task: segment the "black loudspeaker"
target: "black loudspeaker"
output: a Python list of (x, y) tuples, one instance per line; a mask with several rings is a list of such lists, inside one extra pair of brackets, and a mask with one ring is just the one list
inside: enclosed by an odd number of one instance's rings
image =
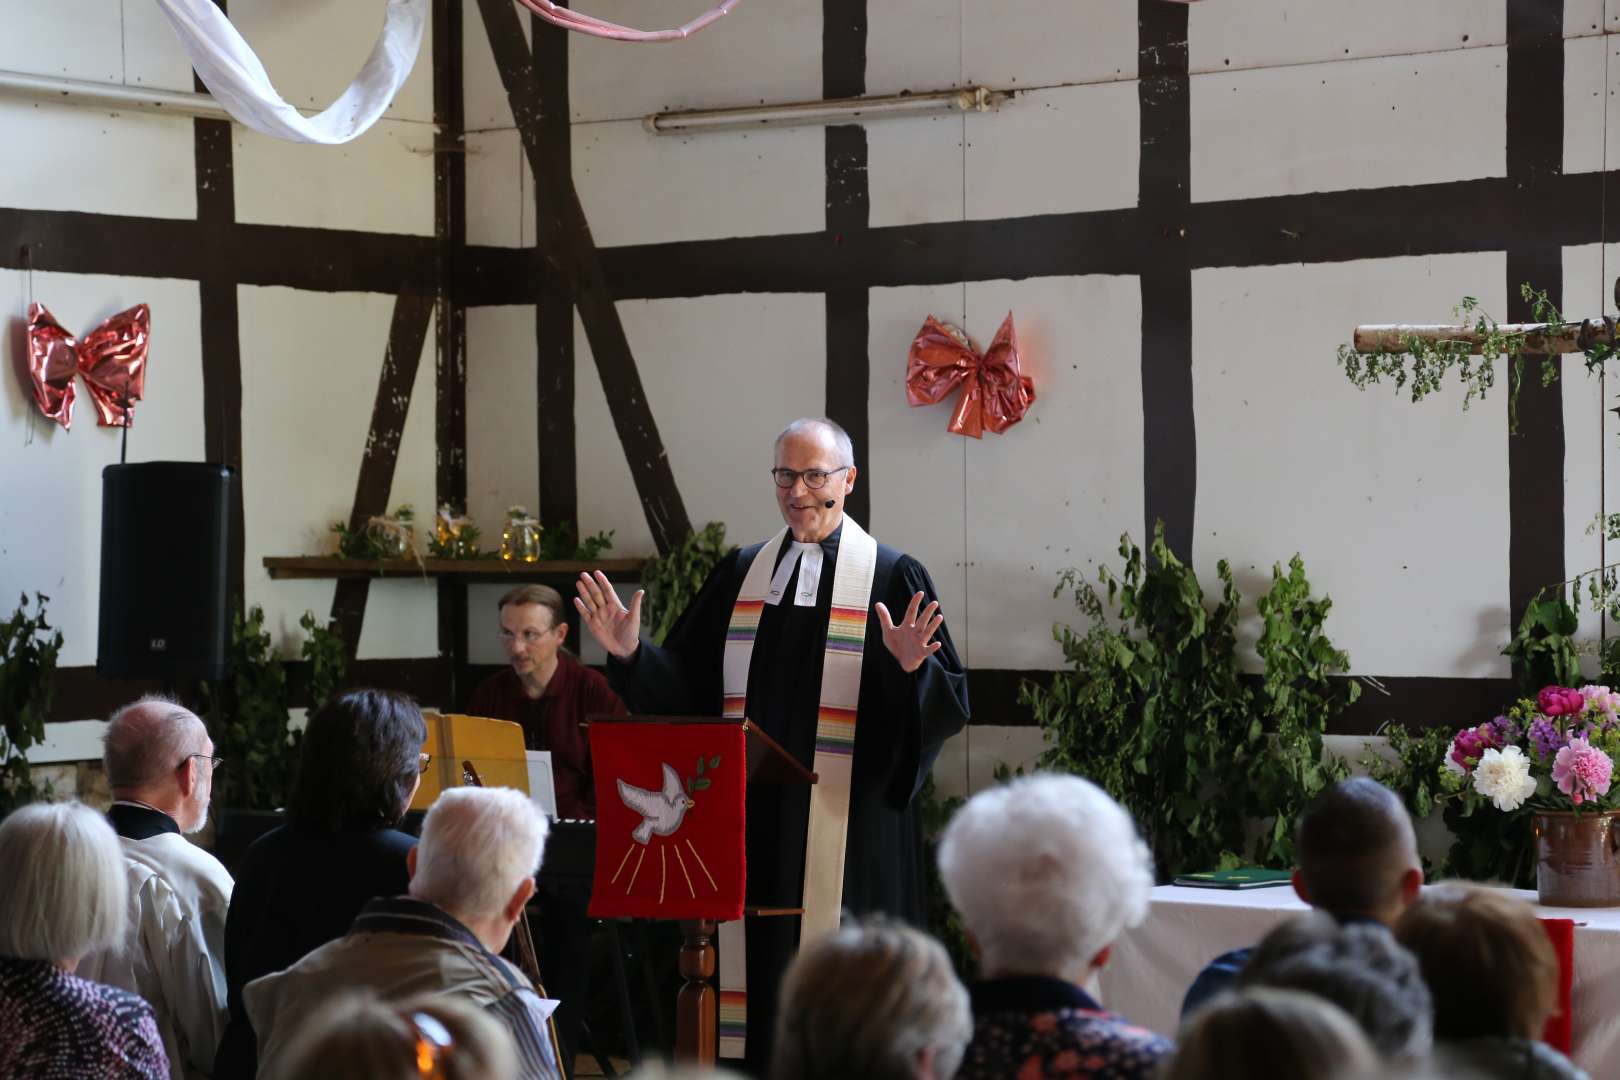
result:
[(228, 565), (231, 548), (231, 506), (238, 475), (224, 465), (176, 462), (109, 465), (103, 472), (102, 538), (97, 673), (108, 678), (154, 677), (170, 684), (182, 679), (219, 679), (224, 675), (229, 627)]

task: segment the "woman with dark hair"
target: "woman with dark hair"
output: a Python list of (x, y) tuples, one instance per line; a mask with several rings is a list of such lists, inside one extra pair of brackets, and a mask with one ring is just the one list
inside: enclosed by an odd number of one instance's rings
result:
[(225, 961), (230, 1017), (215, 1063), (216, 1077), (252, 1077), (256, 1070), (256, 1040), (243, 1007), (242, 988), (255, 978), (290, 966), (313, 949), (345, 934), (362, 907), (373, 898), (405, 894), (410, 883), (405, 860), (416, 839), (396, 828), (416, 791), (425, 762), (426, 725), (417, 704), (406, 695), (380, 690), (354, 690), (338, 696), (313, 715), (305, 731), (300, 768), (285, 823), (254, 842), (243, 856), (225, 926)]

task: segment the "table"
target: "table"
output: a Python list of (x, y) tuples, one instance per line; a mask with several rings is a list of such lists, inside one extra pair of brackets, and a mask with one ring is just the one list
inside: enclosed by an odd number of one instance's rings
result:
[[(1164, 886), (1153, 889), (1150, 914), (1142, 926), (1126, 932), (1116, 944), (1098, 982), (1102, 1003), (1145, 1028), (1173, 1036), (1179, 1026), (1180, 1005), (1187, 987), (1208, 961), (1228, 950), (1256, 944), (1271, 928), (1308, 909), (1288, 887), (1235, 891)], [(1573, 1059), (1596, 1080), (1620, 1076), (1620, 908), (1585, 909), (1544, 907), (1535, 903), (1534, 891), (1509, 890), (1534, 905), (1539, 916), (1574, 919)]]

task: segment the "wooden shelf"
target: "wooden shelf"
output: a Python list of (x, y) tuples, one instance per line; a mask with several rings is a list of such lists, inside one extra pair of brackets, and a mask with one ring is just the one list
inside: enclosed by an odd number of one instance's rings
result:
[(330, 556), (284, 557), (269, 556), (262, 559), (271, 579), (377, 579), (381, 578), (454, 579), (466, 581), (546, 581), (569, 580), (584, 572), (600, 571), (611, 576), (640, 578), (646, 559), (628, 558), (582, 561), (509, 562), (499, 559), (408, 559), (367, 560), (339, 558)]

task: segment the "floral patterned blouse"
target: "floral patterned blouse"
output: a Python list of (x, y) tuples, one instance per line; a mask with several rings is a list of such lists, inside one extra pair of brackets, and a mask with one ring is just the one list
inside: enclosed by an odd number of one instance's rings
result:
[(0, 1077), (32, 1077), (38, 1080), (169, 1080), (168, 1058), (159, 1036), (153, 1012), (147, 1002), (134, 994), (72, 975), (49, 962), (0, 957)]
[(1105, 1010), (1079, 987), (1058, 978), (1025, 976), (982, 981), (970, 988), (975, 1027), (957, 1080), (1150, 1080), (1176, 1049), (1169, 1039), (1133, 1025), (1117, 1014)]

